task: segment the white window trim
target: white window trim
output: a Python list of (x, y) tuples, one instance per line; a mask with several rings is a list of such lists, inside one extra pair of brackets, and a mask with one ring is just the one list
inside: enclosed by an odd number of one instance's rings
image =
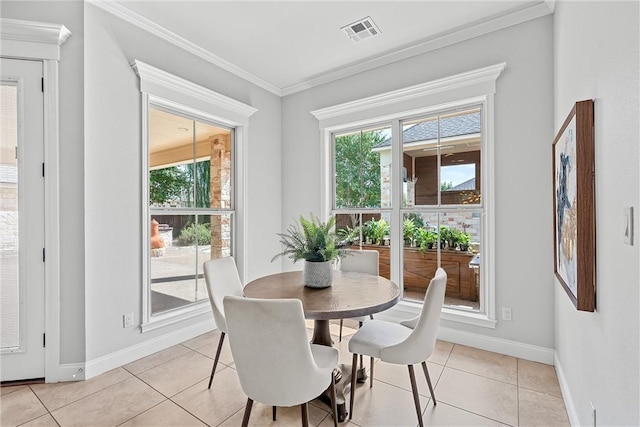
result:
[[(435, 80), (421, 84), (317, 110), (310, 112), (318, 119), (323, 147), (321, 151), (321, 189), (322, 193), (321, 212), (331, 211), (331, 134), (349, 128), (369, 126), (413, 116), (430, 113), (439, 110), (454, 108), (472, 103), (483, 104), (482, 178), (485, 213), (482, 222), (484, 248), (480, 272), (483, 286), (481, 303), (484, 309), (479, 313), (443, 308), (442, 319), (494, 329), (497, 324), (495, 302), (495, 198), (494, 145), (494, 97), (496, 90), (496, 81), (506, 67), (506, 62)], [(386, 317), (400, 319), (420, 313), (420, 304), (403, 301), (385, 313)], [(392, 247), (391, 259), (393, 272), (391, 280), (400, 283), (400, 252)], [(400, 156), (395, 155), (393, 166), (394, 182), (400, 183), (401, 165)], [(398, 235), (400, 228), (399, 219), (391, 223), (391, 235)], [(393, 218), (399, 218), (399, 200), (393, 200)], [(393, 129), (395, 135), (400, 129)]]
[[(148, 115), (150, 102), (156, 105), (163, 105), (173, 109), (192, 113), (195, 117), (201, 117), (235, 129), (235, 198), (234, 229), (232, 246), (235, 250), (235, 256), (241, 278), (247, 277), (246, 252), (246, 207), (247, 203), (244, 189), (246, 181), (246, 153), (249, 119), (257, 110), (255, 108), (142, 62), (135, 60), (131, 65), (140, 78), (140, 88), (142, 104), (142, 141), (148, 141)], [(152, 316), (149, 309), (149, 260), (147, 256), (142, 256), (142, 284), (143, 288), (141, 332), (146, 332), (174, 324), (206, 313), (211, 310), (208, 300), (200, 301), (178, 309)], [(148, 208), (143, 208), (142, 213), (142, 242), (149, 242)], [(143, 174), (142, 205), (148, 207), (147, 175)], [(148, 156), (142, 155), (142, 171), (148, 171)], [(148, 248), (148, 244), (143, 244), (143, 248)]]
[(60, 228), (59, 150), (59, 87), (58, 66), (61, 46), (72, 33), (63, 25), (11, 19), (0, 18), (0, 34), (2, 42), (2, 56), (18, 59), (26, 59), (42, 61), (43, 65), (44, 93), (44, 158), (46, 166), (45, 193), (45, 244), (47, 255), (45, 266), (45, 331), (47, 335), (47, 345), (45, 349), (45, 381), (48, 383), (60, 381), (64, 375), (60, 366)]

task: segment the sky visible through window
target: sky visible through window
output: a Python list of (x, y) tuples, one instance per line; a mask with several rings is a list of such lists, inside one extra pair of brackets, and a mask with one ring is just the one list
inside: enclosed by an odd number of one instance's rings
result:
[(467, 164), (447, 166), (441, 166), (441, 183), (451, 183), (451, 186), (454, 187), (471, 179), (475, 177), (475, 164), (471, 163), (472, 164)]

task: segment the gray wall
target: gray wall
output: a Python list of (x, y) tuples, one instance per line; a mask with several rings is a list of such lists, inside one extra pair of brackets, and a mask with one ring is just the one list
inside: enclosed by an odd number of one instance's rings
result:
[(595, 313), (577, 312), (559, 284), (555, 283), (556, 339), (555, 343), (559, 368), (564, 374), (570, 394), (567, 405), (575, 425), (591, 425), (591, 401), (597, 409), (597, 425), (640, 425), (639, 367), (640, 353), (640, 333), (638, 309), (640, 298), (639, 252), (637, 236), (634, 247), (623, 244), (623, 208), (634, 206), (637, 230), (640, 191), (639, 158), (639, 2), (566, 2), (557, 3), (554, 20), (555, 76), (555, 129), (559, 129), (575, 101), (595, 98), (596, 231), (597, 309)]
[(84, 113), (83, 102), (84, 22), (82, 2), (29, 2), (26, 8), (24, 2), (2, 1), (1, 14), (3, 18), (19, 19), (64, 24), (73, 34), (62, 46), (59, 67), (59, 107), (60, 121), (59, 144), (60, 222), (60, 359), (61, 364), (84, 362), (85, 358), (85, 293), (84, 278), (85, 274), (84, 169)]
[(275, 271), (279, 266), (269, 264), (271, 254), (277, 251), (276, 235), (280, 224), (280, 98), (237, 77), (91, 5), (85, 7), (85, 84), (86, 88), (85, 105), (86, 144), (85, 151), (86, 266), (87, 360), (92, 360), (187, 325), (200, 319), (195, 319), (140, 335), (136, 328), (122, 329), (122, 313), (134, 312), (138, 318), (141, 314), (141, 216), (143, 207), (141, 201), (141, 106), (138, 77), (129, 64), (137, 59), (259, 109), (250, 119), (247, 174), (249, 240), (247, 261), (249, 276), (245, 280)]
[[(288, 96), (283, 99), (283, 230), (294, 217), (311, 212), (319, 214), (320, 169), (319, 154), (321, 145), (317, 121), (309, 112), (313, 110), (417, 84), (506, 61), (507, 68), (498, 79), (495, 99), (496, 233), (496, 307), (512, 307), (513, 322), (499, 322), (495, 330), (444, 322), (448, 326), (553, 349), (553, 284), (552, 217), (550, 145), (553, 138), (552, 77), (553, 20), (548, 16), (496, 32)], [(290, 267), (285, 259), (283, 263), (285, 269)]]
[(61, 364), (89, 362), (193, 324), (202, 318), (143, 334), (136, 328), (122, 329), (122, 314), (132, 311), (140, 321), (141, 311), (141, 214), (142, 210), (141, 195), (141, 113), (139, 80), (129, 63), (137, 59), (259, 109), (250, 119), (247, 159), (247, 260), (247, 280), (278, 271), (281, 265), (270, 263), (271, 256), (279, 250), (276, 235), (281, 225), (281, 99), (276, 96), (173, 46), (89, 4), (82, 2), (8, 2), (2, 1), (2, 17), (64, 24), (73, 34), (63, 46), (60, 68), (61, 298)]

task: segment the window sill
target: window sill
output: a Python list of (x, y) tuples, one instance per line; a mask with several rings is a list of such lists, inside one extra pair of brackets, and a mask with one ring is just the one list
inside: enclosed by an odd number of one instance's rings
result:
[(204, 300), (179, 309), (173, 310), (163, 313), (157, 315), (151, 316), (148, 322), (144, 323), (140, 326), (142, 334), (144, 333), (176, 324), (189, 319), (211, 312), (210, 304), (208, 300)]
[[(491, 329), (495, 329), (497, 322), (495, 319), (490, 319), (486, 314), (479, 312), (464, 311), (443, 307), (440, 319), (454, 322), (472, 325)], [(422, 303), (408, 301), (402, 300), (394, 307), (380, 314), (379, 318), (386, 320), (398, 322), (404, 320), (412, 318), (419, 315), (422, 309)]]

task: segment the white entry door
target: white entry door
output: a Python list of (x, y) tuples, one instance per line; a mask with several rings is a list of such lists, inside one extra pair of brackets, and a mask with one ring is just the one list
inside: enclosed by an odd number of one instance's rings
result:
[(43, 65), (41, 61), (18, 60), (1, 58), (0, 118), (0, 337), (1, 357), (0, 371), (2, 382), (45, 377), (45, 346), (44, 264), (45, 260), (44, 243), (44, 139), (43, 92), (42, 87)]

